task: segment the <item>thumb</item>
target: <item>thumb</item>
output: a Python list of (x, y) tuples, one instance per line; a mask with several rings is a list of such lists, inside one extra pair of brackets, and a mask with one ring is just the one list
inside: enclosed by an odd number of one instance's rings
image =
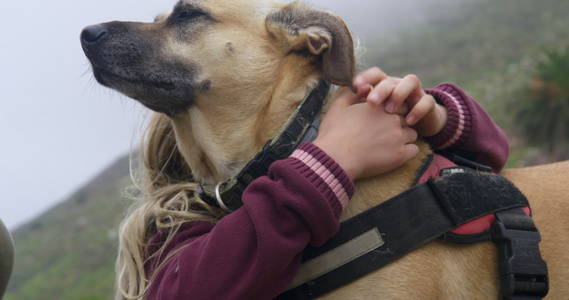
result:
[(371, 85), (367, 85), (367, 86), (358, 89), (356, 94), (354, 94), (351, 89), (347, 88), (341, 93), (340, 94), (332, 104), (332, 106), (347, 107), (355, 104), (366, 95), (371, 91), (372, 87)]

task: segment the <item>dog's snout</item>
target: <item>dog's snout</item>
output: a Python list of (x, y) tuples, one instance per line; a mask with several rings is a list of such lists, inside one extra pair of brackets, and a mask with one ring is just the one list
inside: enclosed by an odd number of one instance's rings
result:
[(104, 39), (105, 37), (108, 33), (108, 31), (105, 25), (99, 24), (97, 25), (92, 25), (84, 28), (81, 33), (81, 41), (84, 45), (88, 45), (97, 43)]

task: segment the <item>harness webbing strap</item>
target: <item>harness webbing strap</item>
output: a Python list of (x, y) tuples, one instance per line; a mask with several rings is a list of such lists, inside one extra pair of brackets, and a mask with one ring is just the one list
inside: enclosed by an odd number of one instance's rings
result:
[(360, 239), (374, 228), (380, 233), (381, 241), (375, 249), (363, 251), (352, 259), (346, 259), (332, 271), (308, 278), (303, 274), (297, 275), (304, 278), (300, 283), (297, 279), (293, 285), (276, 299), (313, 299), (329, 292), (392, 262), (413, 250), (442, 235), (456, 227), (481, 216), (512, 208), (528, 206), (528, 202), (524, 195), (508, 180), (500, 176), (474, 172), (450, 173), (418, 185), (363, 213), (342, 223), (339, 232), (321, 247), (307, 247), (303, 253), (303, 265), (309, 263), (335, 248), (344, 247), (352, 241)]
[(299, 106), (273, 138), (267, 142), (263, 148), (237, 175), (223, 182), (218, 187), (218, 191), (215, 186), (201, 185), (198, 188), (198, 193), (201, 199), (212, 206), (219, 207), (218, 200), (219, 198), (227, 208), (228, 212), (232, 212), (242, 206), (241, 196), (248, 185), (256, 178), (266, 175), (271, 164), (276, 161), (288, 157), (309, 131), (311, 124), (318, 121), (318, 117), (325, 100), (331, 89), (331, 83), (323, 77), (315, 89), (303, 100)]

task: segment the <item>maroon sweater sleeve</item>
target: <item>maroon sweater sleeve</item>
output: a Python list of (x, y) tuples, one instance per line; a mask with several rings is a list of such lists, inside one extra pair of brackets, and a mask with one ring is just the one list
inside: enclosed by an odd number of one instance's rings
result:
[[(272, 299), (283, 291), (292, 281), (300, 266), (302, 250), (309, 244), (317, 246), (323, 243), (336, 233), (339, 227), (339, 217), (354, 189), (353, 183), (339, 166), (321, 150), (312, 144), (304, 143), (287, 159), (275, 162), (270, 168), (268, 176), (257, 179), (247, 188), (243, 196), (243, 207), (222, 219), (216, 224), (200, 221), (186, 223), (167, 245), (162, 257), (147, 263), (146, 269), (149, 280), (155, 272), (155, 268), (167, 254), (187, 245), (163, 264), (154, 275), (147, 292), (147, 299)], [(150, 242), (147, 251), (151, 253), (164, 242), (165, 235), (159, 233)]]
[(471, 97), (454, 84), (450, 83), (444, 83), (432, 89), (426, 89), (425, 92), (435, 97), (437, 100), (445, 105), (448, 111), (448, 121), (447, 125), (442, 132), (435, 136), (426, 139), (435, 151), (459, 151), (463, 153), (468, 153), (469, 158), (474, 160), (479, 163), (490, 166), (497, 173), (502, 169), (506, 162), (509, 152), (509, 145), (507, 137), (504, 133), (493, 121), (484, 109)]

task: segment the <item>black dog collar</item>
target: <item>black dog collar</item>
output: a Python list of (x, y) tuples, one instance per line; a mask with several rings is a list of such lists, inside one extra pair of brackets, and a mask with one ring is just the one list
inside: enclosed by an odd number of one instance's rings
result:
[(263, 148), (237, 175), (226, 180), (214, 186), (200, 184), (197, 191), (201, 199), (211, 206), (218, 207), (229, 213), (234, 211), (242, 206), (241, 197), (245, 189), (251, 182), (257, 178), (268, 174), (269, 167), (273, 162), (288, 157), (298, 145), (303, 141), (312, 141), (316, 136), (319, 123), (318, 117), (326, 99), (331, 90), (331, 83), (324, 78), (322, 78), (317, 86), (302, 102), (272, 139), (267, 142)]

